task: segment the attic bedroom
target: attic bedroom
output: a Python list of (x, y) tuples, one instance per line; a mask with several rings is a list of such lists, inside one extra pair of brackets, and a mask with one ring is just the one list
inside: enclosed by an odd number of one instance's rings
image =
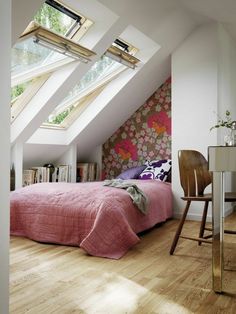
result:
[(0, 313), (216, 313), (220, 312), (235, 313), (236, 306), (235, 239), (236, 230), (234, 205), (236, 200), (235, 185), (235, 135), (236, 25), (235, 19), (236, 7), (231, 1), (209, 0), (150, 0), (146, 1), (68, 0), (14, 0), (0, 3), (0, 30), (3, 42), (1, 55), (2, 83), (0, 87), (1, 100), (1, 142), (2, 152), (1, 175), (0, 245), (1, 249), (0, 286)]

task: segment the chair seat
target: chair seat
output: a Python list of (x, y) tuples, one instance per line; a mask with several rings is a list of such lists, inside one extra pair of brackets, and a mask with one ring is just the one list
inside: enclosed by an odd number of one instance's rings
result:
[[(212, 201), (212, 194), (210, 193), (208, 193), (201, 196), (185, 196), (181, 197), (182, 200), (189, 201)], [(236, 193), (234, 192), (226, 192), (225, 195), (225, 202), (232, 202), (236, 201)]]
[(182, 200), (187, 201), (211, 201), (212, 199), (212, 194), (208, 193), (210, 194), (205, 194), (201, 196), (187, 196), (181, 197)]

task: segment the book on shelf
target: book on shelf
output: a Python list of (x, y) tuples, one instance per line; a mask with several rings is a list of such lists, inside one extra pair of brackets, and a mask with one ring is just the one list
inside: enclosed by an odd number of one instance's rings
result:
[(95, 181), (97, 178), (97, 164), (94, 162), (87, 163), (83, 162), (78, 162), (77, 165), (77, 182), (88, 182)]
[(30, 185), (35, 183), (36, 175), (36, 170), (30, 169), (26, 170), (23, 170), (23, 186), (25, 186)]
[(35, 183), (48, 182), (50, 181), (50, 169), (46, 167), (32, 167), (31, 169), (35, 171), (36, 171), (35, 178)]
[(32, 167), (29, 169), (23, 170), (23, 186), (25, 186), (36, 183), (47, 182), (70, 182), (70, 166), (68, 165), (59, 165), (54, 168), (52, 173), (52, 168), (46, 167)]
[(70, 182), (70, 169), (69, 165), (60, 165), (56, 167), (52, 175), (52, 182)]

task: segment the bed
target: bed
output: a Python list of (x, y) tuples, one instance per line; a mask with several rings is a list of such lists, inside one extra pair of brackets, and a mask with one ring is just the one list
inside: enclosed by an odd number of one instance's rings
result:
[(102, 182), (74, 183), (44, 183), (34, 184), (11, 192), (11, 235), (19, 236), (23, 236), (36, 241), (47, 243), (52, 243), (65, 245), (78, 246), (85, 250), (89, 255), (118, 259), (122, 257), (128, 250), (140, 241), (140, 239), (137, 234), (154, 226), (157, 224), (165, 221), (172, 216), (172, 196), (170, 183), (153, 180), (129, 180), (139, 187), (146, 196), (148, 200), (148, 212), (145, 216), (133, 203), (127, 190), (106, 186)]

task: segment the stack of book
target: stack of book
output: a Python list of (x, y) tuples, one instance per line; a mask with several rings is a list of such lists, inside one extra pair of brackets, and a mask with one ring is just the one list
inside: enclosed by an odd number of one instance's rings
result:
[(32, 185), (30, 184), (45, 182), (70, 182), (70, 169), (69, 165), (61, 165), (56, 167), (55, 166), (53, 173), (50, 173), (51, 169), (52, 168), (44, 167), (33, 167), (29, 169), (23, 171), (23, 186)]
[(27, 170), (23, 170), (23, 186), (25, 186), (33, 184), (36, 182), (36, 174), (37, 170), (29, 169)]
[(50, 181), (50, 169), (45, 167), (33, 167), (32, 166), (31, 171), (35, 171), (35, 183), (48, 182)]
[(70, 169), (69, 165), (61, 165), (56, 167), (52, 175), (52, 182), (70, 182)]
[(77, 162), (77, 182), (88, 182), (95, 181), (97, 178), (97, 164), (93, 162), (89, 163), (83, 163), (79, 162), (78, 164)]

